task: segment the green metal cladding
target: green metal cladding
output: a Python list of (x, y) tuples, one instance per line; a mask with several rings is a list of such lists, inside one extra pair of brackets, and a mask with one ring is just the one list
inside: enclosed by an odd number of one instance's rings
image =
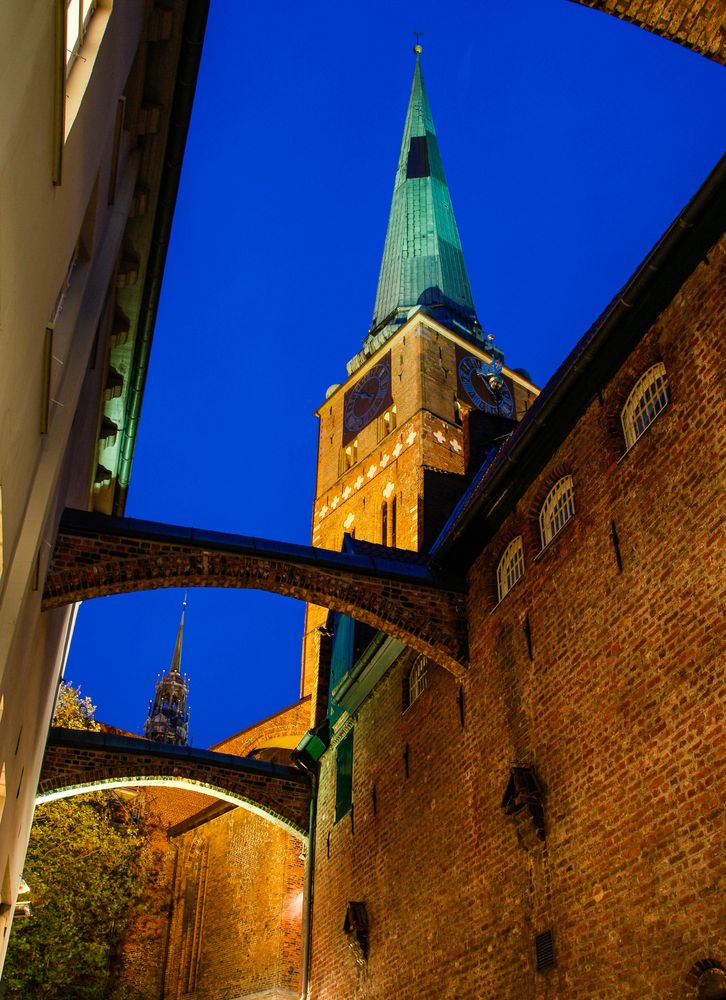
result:
[(389, 336), (415, 306), (421, 305), (444, 323), (460, 328), (479, 339), (480, 335), (469, 282), (449, 192), (445, 177), (419, 58), (417, 54), (412, 87), (397, 170), (370, 337)]

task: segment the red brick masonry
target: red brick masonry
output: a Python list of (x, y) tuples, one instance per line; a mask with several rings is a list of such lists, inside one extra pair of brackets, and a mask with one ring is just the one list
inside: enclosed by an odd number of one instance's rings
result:
[(176, 780), (191, 781), (214, 790), (222, 790), (235, 797), (240, 805), (252, 806), (266, 814), (273, 822), (302, 837), (307, 836), (310, 794), (310, 781), (308, 775), (294, 768), (269, 762), (108, 734), (53, 728), (50, 732), (38, 789), (38, 801), (59, 790), (113, 780), (166, 779), (172, 784)]

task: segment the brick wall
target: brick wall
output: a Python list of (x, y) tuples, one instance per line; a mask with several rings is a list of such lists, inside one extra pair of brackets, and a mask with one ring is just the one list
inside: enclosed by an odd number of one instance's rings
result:
[(616, 16), (723, 63), (726, 59), (726, 24), (722, 0), (574, 0), (580, 3)]
[[(726, 962), (724, 811), (720, 789), (724, 767), (724, 643), (718, 610), (723, 591), (722, 479), (717, 475), (726, 437), (722, 416), (722, 338), (726, 308), (722, 287), (725, 256), (723, 243), (696, 271), (529, 489), (471, 570), (468, 610), (471, 664), (462, 685), (464, 725), (460, 722), (457, 679), (432, 665), (426, 693), (402, 715), (402, 687), (408, 662), (403, 656), (358, 710), (354, 737), (353, 812), (334, 824), (334, 750), (323, 757), (317, 838), (312, 995), (320, 1000), (347, 998), (555, 998), (694, 997), (687, 975), (699, 961)], [(618, 413), (636, 378), (654, 361), (665, 362), (672, 400), (626, 455)], [(513, 763), (534, 766), (545, 790), (546, 841), (538, 840), (529, 810), (506, 817), (500, 805)], [(536, 518), (549, 487), (565, 473), (574, 479), (576, 515), (541, 553)], [(366, 968), (357, 965), (343, 933), (346, 903), (364, 900), (370, 920), (370, 955)], [(508, 542), (522, 534), (526, 574), (497, 607), (494, 577), (497, 562)], [(545, 971), (535, 970), (535, 934), (553, 931), (556, 966)], [(611, 536), (614, 520), (623, 564), (620, 573)], [(529, 621), (532, 657), (523, 626)]]
[(164, 996), (169, 999), (188, 995), (197, 1000), (226, 1000), (268, 990), (299, 990), (303, 864), (300, 855), (301, 845), (282, 831), (252, 814), (236, 809), (177, 839), (177, 856)]
[[(172, 798), (165, 790), (156, 800), (165, 830), (180, 823), (182, 831), (166, 842), (166, 858), (159, 866), (159, 896), (165, 893), (166, 911), (154, 944), (149, 941), (150, 921), (138, 923), (128, 944), (125, 982), (155, 984), (163, 974), (165, 1000), (228, 1000), (244, 996), (274, 998), (299, 995), (301, 964), (301, 923), (304, 865), (301, 842), (266, 820), (240, 807), (208, 819), (209, 797), (198, 797), (196, 817), (188, 811), (191, 802)], [(245, 756), (261, 746), (296, 744), (307, 728), (310, 709), (308, 699), (304, 699), (215, 745), (217, 752)], [(140, 957), (146, 942), (149, 951)]]
[[(375, 366), (390, 349), (392, 395), (397, 411), (397, 426), (382, 438), (379, 417), (360, 430), (357, 439), (357, 460), (348, 470), (341, 465), (342, 435), (345, 392), (363, 377), (366, 368), (357, 371), (318, 411), (320, 421), (317, 488), (313, 511), (312, 545), (339, 551), (345, 532), (354, 534), (356, 539), (417, 551), (433, 530), (432, 524), (441, 525), (444, 514), (432, 519), (425, 492), (425, 470), (429, 468), (463, 477), (458, 490), (463, 490), (465, 440), (462, 426), (458, 425), (455, 409), (457, 397), (456, 351), (457, 339), (427, 318), (416, 317), (392, 338), (366, 367)], [(302, 693), (316, 690), (319, 643), (318, 628), (325, 626), (328, 609), (313, 605), (308, 608), (303, 649)], [(516, 413), (520, 418), (535, 395), (516, 374), (507, 370), (512, 387)], [(433, 506), (439, 508), (444, 498), (451, 501), (452, 491), (437, 491)], [(483, 352), (468, 344), (467, 350), (484, 358)], [(470, 407), (462, 399), (462, 418)], [(425, 507), (431, 524), (426, 524)]]

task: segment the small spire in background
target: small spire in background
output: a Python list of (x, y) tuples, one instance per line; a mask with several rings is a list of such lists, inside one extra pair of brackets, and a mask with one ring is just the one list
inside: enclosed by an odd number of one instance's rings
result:
[(418, 58), (422, 52), (422, 46), (420, 43), (420, 38), (424, 32), (414, 31), (413, 33), (416, 39), (415, 46), (414, 44), (413, 51)]
[(144, 729), (146, 738), (161, 742), (183, 745), (188, 745), (188, 731), (189, 709), (187, 705), (187, 699), (189, 691), (189, 680), (187, 674), (181, 675), (181, 661), (185, 612), (187, 605), (187, 593), (185, 590), (181, 616), (171, 665), (168, 672), (157, 679), (155, 696), (150, 706)]

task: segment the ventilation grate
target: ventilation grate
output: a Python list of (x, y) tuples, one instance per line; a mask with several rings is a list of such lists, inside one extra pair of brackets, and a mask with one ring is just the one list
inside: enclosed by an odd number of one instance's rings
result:
[(536, 936), (535, 940), (536, 958), (536, 966), (538, 972), (553, 967), (555, 964), (553, 937), (552, 931), (548, 930)]

